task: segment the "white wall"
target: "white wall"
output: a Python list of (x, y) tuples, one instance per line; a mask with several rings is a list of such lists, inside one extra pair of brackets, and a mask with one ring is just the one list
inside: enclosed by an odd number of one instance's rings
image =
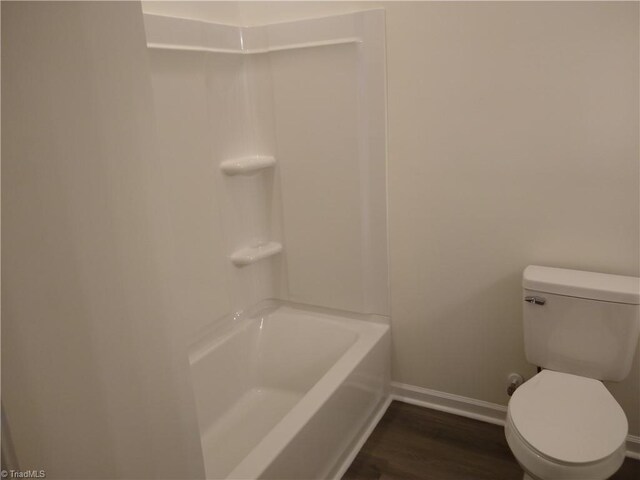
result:
[[(551, 4), (435, 4), (419, 3), (388, 6), (389, 184), (392, 305), (394, 345), (394, 380), (498, 403), (506, 403), (505, 377), (510, 370), (533, 373), (523, 358), (520, 283), (522, 269), (529, 263), (631, 275), (639, 275), (640, 193), (638, 130), (638, 4), (589, 3)], [(626, 381), (612, 389), (629, 417), (631, 434), (640, 434), (640, 375), (637, 366)]]
[(240, 11), (239, 2), (235, 1), (172, 1), (142, 0), (142, 8), (145, 13), (172, 16), (183, 18), (200, 20), (231, 25), (240, 25)]
[(168, 295), (182, 279), (170, 277), (171, 267), (165, 261), (176, 253), (166, 241), (171, 219), (167, 217), (166, 180), (160, 175), (147, 54), (140, 4), (126, 2), (82, 3), (2, 2), (2, 150), (3, 293), (2, 396), (21, 469), (45, 470), (48, 478), (72, 479), (113, 478), (202, 478), (204, 474), (194, 406), (188, 380), (186, 351), (178, 352), (169, 331), (171, 306)]
[[(631, 275), (639, 275), (640, 188), (638, 153), (638, 3), (572, 3), (304, 2), (241, 2), (233, 22), (252, 25), (347, 12), (382, 5), (387, 11), (387, 43), (389, 143), (388, 162), (392, 305), (395, 381), (505, 404), (505, 375), (513, 370), (530, 376), (535, 370), (525, 360), (522, 342), (520, 282), (521, 270), (530, 263)], [(609, 387), (628, 414), (631, 434), (640, 434), (640, 374), (637, 360), (629, 378)], [(187, 16), (225, 22), (211, 7), (189, 5), (190, 10), (167, 3), (154, 9), (170, 13), (177, 8)]]

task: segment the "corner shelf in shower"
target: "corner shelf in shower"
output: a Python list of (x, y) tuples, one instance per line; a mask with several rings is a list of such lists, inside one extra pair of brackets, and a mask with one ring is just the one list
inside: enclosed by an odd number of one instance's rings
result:
[(220, 167), (224, 173), (231, 176), (240, 174), (243, 175), (250, 175), (262, 169), (273, 167), (276, 162), (274, 156), (256, 155), (243, 157), (230, 159), (221, 162)]
[(275, 242), (269, 242), (258, 246), (246, 247), (235, 251), (230, 257), (231, 262), (236, 266), (239, 267), (245, 266), (256, 262), (263, 259), (280, 253), (283, 249), (282, 244)]

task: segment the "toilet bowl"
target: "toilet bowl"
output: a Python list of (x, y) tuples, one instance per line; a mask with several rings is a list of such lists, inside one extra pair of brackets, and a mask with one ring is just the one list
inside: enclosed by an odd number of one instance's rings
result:
[(624, 462), (625, 444), (628, 428), (627, 419), (622, 409), (600, 381), (575, 375), (547, 370), (543, 370), (516, 390), (509, 404), (505, 432), (507, 441), (515, 457), (525, 471), (525, 479), (548, 480), (604, 480), (614, 474)]

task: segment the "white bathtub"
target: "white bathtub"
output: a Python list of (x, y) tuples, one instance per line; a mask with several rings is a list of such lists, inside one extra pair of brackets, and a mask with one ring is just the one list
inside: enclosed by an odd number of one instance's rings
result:
[(251, 318), (234, 320), (211, 336), (194, 350), (190, 358), (207, 479), (235, 478), (240, 479), (268, 478), (279, 479), (329, 478), (339, 474), (349, 452), (386, 399), (389, 379), (389, 328), (386, 324), (280, 306), (271, 308)]

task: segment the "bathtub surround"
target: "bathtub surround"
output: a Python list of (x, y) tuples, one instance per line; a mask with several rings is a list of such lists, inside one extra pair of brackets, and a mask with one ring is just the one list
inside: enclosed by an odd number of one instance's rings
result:
[[(145, 26), (164, 169), (176, 180), (170, 191), (172, 214), (182, 226), (173, 235), (179, 248), (190, 249), (193, 232), (202, 232), (187, 258), (174, 266), (186, 283), (172, 295), (172, 304), (181, 309), (174, 318), (174, 335), (189, 355), (207, 478), (333, 478), (342, 474), (370, 429), (389, 403), (390, 351), (386, 205), (386, 131), (384, 53), (384, 11), (379, 10), (257, 27), (242, 27), (145, 14)], [(278, 308), (271, 314), (249, 314), (267, 299)]]
[[(267, 297), (347, 311), (389, 316), (386, 210), (384, 28), (384, 11), (376, 11), (250, 28), (145, 14), (145, 24), (161, 143), (167, 173), (177, 178), (171, 202), (183, 224), (181, 232), (202, 231), (192, 265), (175, 265), (187, 278), (198, 257), (208, 259), (197, 276), (206, 282), (188, 285), (192, 296), (196, 291), (201, 305), (192, 310), (198, 314), (177, 322), (181, 331), (189, 331), (193, 340), (208, 323), (245, 309)], [(198, 226), (203, 205), (211, 222)], [(195, 185), (196, 198), (184, 198), (183, 192)], [(220, 272), (215, 280), (205, 272)], [(190, 242), (187, 235), (177, 241)]]
[[(393, 343), (393, 379), (406, 396), (415, 389), (418, 396), (446, 407), (453, 401), (458, 411), (484, 414), (506, 406), (505, 377), (514, 370), (529, 378), (536, 372), (525, 360), (522, 339), (520, 276), (526, 264), (538, 264), (636, 276), (640, 273), (640, 190), (638, 90), (638, 3), (630, 2), (240, 2), (233, 4), (164, 3), (142, 2), (145, 11), (251, 26), (346, 13), (379, 6), (385, 8), (389, 128), (388, 161), (391, 300)], [(640, 357), (636, 356), (630, 376), (620, 384), (607, 386), (629, 418), (629, 433), (640, 438)]]

